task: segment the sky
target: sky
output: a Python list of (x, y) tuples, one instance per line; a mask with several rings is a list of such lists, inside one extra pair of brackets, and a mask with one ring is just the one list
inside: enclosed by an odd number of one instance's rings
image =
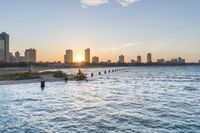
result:
[(10, 51), (13, 52), (20, 51), (22, 55), (27, 48), (37, 48), (37, 61), (63, 61), (66, 48), (67, 49), (73, 49), (74, 53), (74, 56), (80, 55), (84, 56), (84, 49), (91, 48), (91, 56), (99, 56), (101, 61), (106, 61), (110, 59), (113, 61), (117, 61), (119, 55), (124, 54), (126, 62), (132, 59), (136, 59), (137, 55), (141, 55), (144, 62), (146, 61), (146, 54), (151, 51), (154, 62), (159, 58), (164, 58), (167, 60), (181, 56), (181, 57), (186, 59), (187, 62), (197, 62), (200, 58), (200, 0), (0, 0), (0, 32), (5, 31), (10, 35)]

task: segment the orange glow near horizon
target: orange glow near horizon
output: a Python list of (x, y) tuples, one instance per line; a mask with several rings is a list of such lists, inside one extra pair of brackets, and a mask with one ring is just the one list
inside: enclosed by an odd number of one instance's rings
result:
[(75, 62), (80, 62), (84, 61), (84, 57), (80, 55), (77, 55), (75, 59)]

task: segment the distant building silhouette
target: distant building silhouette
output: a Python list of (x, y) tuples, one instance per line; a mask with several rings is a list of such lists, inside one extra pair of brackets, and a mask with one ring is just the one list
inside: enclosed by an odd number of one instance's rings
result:
[(10, 61), (9, 56), (9, 35), (7, 33), (3, 32), (0, 34), (0, 61), (7, 62), (9, 62)]
[(125, 58), (124, 55), (120, 55), (119, 58), (119, 63), (124, 63), (125, 62)]
[(15, 62), (18, 63), (22, 62), (26, 62), (26, 60), (24, 56), (21, 56), (19, 52), (17, 51), (15, 54)]
[(0, 62), (4, 62), (5, 60), (5, 47), (4, 40), (0, 40)]
[(92, 63), (99, 63), (99, 57), (95, 56), (93, 57), (92, 58)]
[(135, 64), (137, 63), (138, 62), (133, 59), (131, 59), (131, 63), (134, 64)]
[(138, 64), (142, 63), (142, 57), (141, 56), (137, 56), (137, 63), (140, 63)]
[(85, 61), (86, 63), (90, 63), (90, 48), (86, 48), (88, 49), (85, 49)]
[(185, 59), (183, 59), (180, 57), (178, 57), (178, 62), (182, 64), (183, 63), (185, 63)]
[(147, 63), (152, 63), (152, 55), (153, 54), (149, 53), (147, 55)]
[(35, 64), (36, 60), (36, 49), (26, 49), (24, 54), (25, 56), (26, 63), (27, 62), (34, 62)]
[(113, 62), (110, 60), (108, 60), (107, 63), (110, 64)]
[(185, 64), (185, 59), (183, 59), (180, 57), (176, 58), (170, 60), (172, 61), (166, 61), (165, 64), (176, 64), (174, 65), (179, 64)]
[(15, 62), (15, 58), (13, 54), (10, 52), (9, 55), (9, 62), (14, 63)]
[(66, 50), (66, 54), (64, 56), (64, 63), (73, 63), (73, 51), (69, 49), (70, 50)]
[(165, 60), (163, 59), (158, 59), (157, 62), (159, 64), (164, 64), (165, 62)]
[(20, 62), (20, 54), (17, 50), (17, 52), (15, 52), (15, 62), (18, 63)]

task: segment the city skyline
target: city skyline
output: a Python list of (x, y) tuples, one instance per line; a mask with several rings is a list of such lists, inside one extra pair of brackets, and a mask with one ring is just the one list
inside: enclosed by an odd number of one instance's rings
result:
[[(188, 62), (198, 62), (200, 57), (200, 41), (198, 36), (200, 33), (199, 26), (200, 20), (199, 16), (200, 8), (200, 1), (196, 0), (189, 1), (185, 0), (165, 0), (161, 1), (153, 0), (138, 0), (135, 2), (131, 0), (119, 0), (118, 2), (114, 0), (68, 0), (70, 1), (60, 0), (57, 2), (52, 0), (48, 0), (38, 1), (40, 0), (28, 1), (24, 0), (18, 1), (2, 1), (0, 7), (3, 10), (0, 12), (1, 30), (7, 32), (10, 36), (10, 51), (13, 53), (17, 51), (21, 52), (28, 47), (37, 49), (37, 61), (63, 61), (63, 54), (66, 48), (74, 49), (74, 55), (84, 56), (84, 51), (82, 50), (88, 47), (92, 49), (91, 57), (96, 56), (100, 57), (100, 61), (107, 61), (108, 59), (116, 62), (118, 61), (118, 57), (121, 53), (126, 57), (124, 61), (128, 62), (132, 59), (136, 60), (138, 55), (146, 57), (146, 53), (150, 52), (153, 53), (152, 60), (154, 63), (158, 59), (172, 60), (172, 58), (181, 56)], [(146, 62), (146, 58), (142, 57), (142, 62)]]
[[(0, 35), (0, 62), (16, 63), (25, 62), (31, 62), (33, 63), (40, 62), (42, 61), (37, 61), (37, 56), (36, 49), (34, 48), (25, 49), (24, 56), (20, 55), (20, 53), (19, 51), (15, 52), (15, 54), (14, 56), (12, 52), (10, 52), (9, 46), (10, 48), (9, 39), (9, 34), (5, 33), (7, 32), (2, 32)], [(99, 61), (99, 57), (97, 56), (95, 56), (91, 57), (91, 52), (90, 48), (86, 48), (85, 50), (85, 54), (84, 56), (80, 55), (76, 55), (74, 59), (73, 49), (68, 49), (66, 50), (64, 55), (64, 59), (63, 63), (68, 64), (84, 62), (87, 63), (93, 63), (97, 64), (103, 62), (109, 64), (113, 61), (110, 60), (110, 59), (106, 61)], [(142, 58), (139, 54), (137, 57), (137, 62), (135, 59), (131, 59), (130, 62), (125, 61), (125, 56), (120, 54), (118, 62), (113, 62), (114, 63), (122, 63), (120, 64), (126, 63), (139, 64), (144, 63), (151, 64), (155, 63), (160, 64), (184, 64), (186, 63), (185, 59), (180, 58), (182, 57), (174, 58), (170, 59), (172, 60), (166, 60), (162, 58), (163, 59), (157, 59), (157, 61), (153, 61), (152, 59), (152, 55), (151, 53), (147, 53), (147, 55), (146, 62), (142, 62)], [(92, 58), (92, 62), (91, 60)]]

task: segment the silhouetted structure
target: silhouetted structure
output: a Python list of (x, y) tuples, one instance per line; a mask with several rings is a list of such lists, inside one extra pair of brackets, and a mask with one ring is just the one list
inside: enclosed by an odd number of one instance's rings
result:
[(137, 56), (137, 63), (141, 64), (142, 62), (142, 57), (141, 56)]
[(36, 60), (36, 49), (32, 48), (34, 49), (26, 49), (24, 54), (25, 56), (25, 61), (28, 62), (34, 62), (35, 64)]
[(0, 61), (7, 62), (9, 62), (10, 61), (9, 56), (9, 35), (7, 33), (3, 32), (0, 34)]
[(181, 64), (185, 64), (185, 59), (183, 59), (180, 57), (176, 58), (170, 60), (172, 61), (166, 61), (165, 64), (170, 64), (174, 65)]
[(153, 54), (149, 53), (147, 55), (147, 62), (148, 64), (152, 63), (152, 55)]
[(15, 58), (13, 54), (10, 52), (9, 55), (9, 61), (10, 63), (14, 63), (15, 62)]
[(165, 60), (163, 59), (158, 59), (157, 62), (159, 64), (164, 64), (165, 62)]
[(73, 51), (69, 49), (70, 50), (66, 50), (66, 54), (64, 56), (64, 63), (73, 63)]
[(135, 64), (137, 63), (138, 62), (133, 59), (131, 59), (131, 63), (134, 64)]
[(90, 63), (90, 48), (86, 48), (88, 49), (85, 49), (85, 61), (86, 63)]
[(125, 58), (124, 55), (120, 55), (119, 58), (119, 63), (124, 63), (125, 62)]
[(107, 63), (110, 64), (112, 63), (111, 60), (108, 60)]
[(99, 63), (99, 57), (95, 56), (93, 57), (92, 58), (92, 63), (97, 63), (95, 64)]

